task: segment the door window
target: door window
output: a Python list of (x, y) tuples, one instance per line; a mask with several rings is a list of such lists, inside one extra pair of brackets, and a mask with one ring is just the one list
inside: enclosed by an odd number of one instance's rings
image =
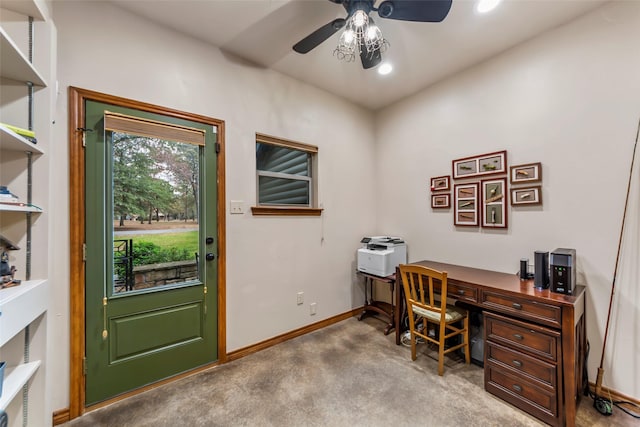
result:
[(189, 143), (170, 141), (158, 138), (120, 132), (107, 132), (107, 139), (111, 139), (112, 179), (111, 211), (113, 248), (112, 259), (113, 273), (112, 294), (153, 289), (184, 284), (190, 284), (199, 279), (198, 261), (200, 236), (198, 223), (200, 193), (199, 146)]

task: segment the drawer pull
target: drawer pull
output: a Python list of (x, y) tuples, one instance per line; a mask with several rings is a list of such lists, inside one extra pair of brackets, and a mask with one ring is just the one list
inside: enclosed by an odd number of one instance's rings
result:
[(520, 310), (522, 309), (522, 305), (518, 303), (512, 303), (512, 307), (515, 309)]
[(516, 392), (520, 392), (522, 391), (522, 387), (516, 384), (515, 385), (514, 383), (513, 388)]
[(515, 339), (519, 340), (523, 340), (525, 338), (520, 334), (515, 334), (513, 335)]
[(512, 362), (514, 366), (518, 367), (522, 367), (522, 362), (518, 360), (513, 360)]
[(458, 295), (465, 295), (465, 291), (463, 289), (459, 289), (457, 292)]

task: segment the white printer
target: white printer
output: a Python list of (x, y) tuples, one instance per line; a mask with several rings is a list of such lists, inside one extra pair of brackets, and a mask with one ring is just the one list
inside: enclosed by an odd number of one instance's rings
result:
[(364, 237), (361, 241), (362, 246), (357, 252), (357, 270), (363, 272), (383, 277), (394, 274), (397, 266), (407, 262), (407, 257), (406, 244), (401, 238), (384, 236), (374, 236), (372, 237)]

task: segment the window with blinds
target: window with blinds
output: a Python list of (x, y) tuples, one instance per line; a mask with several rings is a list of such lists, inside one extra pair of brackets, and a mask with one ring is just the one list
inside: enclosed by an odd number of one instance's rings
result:
[(280, 206), (313, 207), (314, 203), (314, 157), (317, 152), (316, 147), (256, 134), (257, 196), (259, 206)]

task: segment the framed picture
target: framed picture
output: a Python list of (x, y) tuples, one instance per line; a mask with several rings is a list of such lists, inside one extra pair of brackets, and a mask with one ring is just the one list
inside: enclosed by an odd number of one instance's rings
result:
[(512, 188), (511, 191), (511, 206), (530, 205), (538, 205), (542, 204), (542, 195), (541, 186), (530, 186), (532, 187)]
[(450, 189), (450, 176), (446, 175), (448, 176), (442, 176), (431, 178), (431, 183), (430, 187), (432, 192), (445, 191), (449, 191)]
[(450, 208), (450, 195), (449, 193), (445, 193), (443, 194), (435, 194), (431, 195), (431, 207), (435, 209), (438, 208)]
[(506, 173), (506, 164), (507, 160), (506, 155), (506, 150), (482, 155), (453, 160), (452, 165), (452, 173), (453, 179), (458, 179), (470, 177), (482, 176), (496, 174)]
[(460, 184), (456, 184), (454, 187), (454, 226), (478, 226), (479, 224), (478, 206), (479, 196), (479, 183), (475, 182), (476, 183)]
[(537, 162), (539, 163), (534, 163), (518, 165), (510, 167), (510, 180), (511, 184), (515, 184), (537, 182), (541, 181), (542, 177), (542, 172), (541, 163)]
[(507, 195), (506, 191), (507, 187), (507, 183), (506, 178), (499, 178), (495, 179), (481, 180), (482, 198), (482, 227), (493, 228), (507, 228)]

